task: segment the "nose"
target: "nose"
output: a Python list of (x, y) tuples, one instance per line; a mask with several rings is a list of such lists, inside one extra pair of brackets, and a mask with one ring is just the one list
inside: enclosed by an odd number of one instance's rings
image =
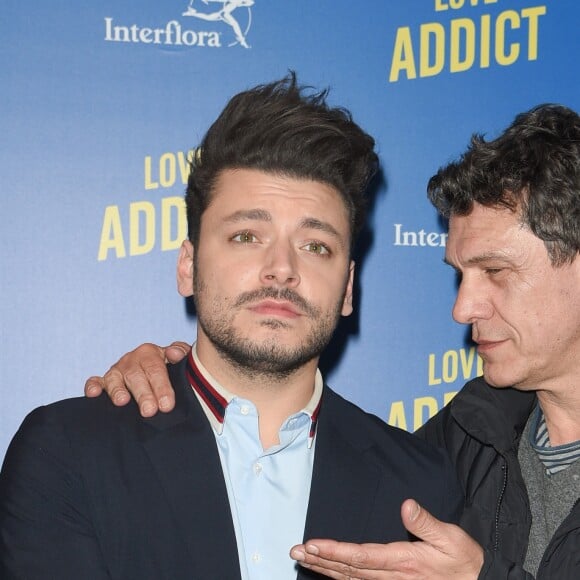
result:
[(260, 273), (261, 282), (266, 286), (275, 286), (296, 288), (300, 283), (300, 276), (298, 270), (298, 258), (291, 244), (281, 242), (272, 245), (267, 251), (265, 256), (265, 260)]
[(491, 318), (493, 311), (493, 307), (489, 298), (481, 281), (472, 280), (468, 280), (464, 277), (460, 282), (452, 312), (453, 319), (460, 324), (472, 324), (478, 320)]

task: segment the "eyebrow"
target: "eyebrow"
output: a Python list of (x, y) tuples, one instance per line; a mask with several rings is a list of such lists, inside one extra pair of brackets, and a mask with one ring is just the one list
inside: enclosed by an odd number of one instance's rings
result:
[[(244, 221), (255, 221), (272, 222), (272, 216), (267, 210), (256, 208), (255, 209), (239, 210), (231, 214), (223, 220), (227, 223), (236, 223)], [(299, 224), (299, 229), (312, 229), (327, 233), (337, 239), (341, 244), (343, 243), (341, 235), (333, 225), (328, 222), (316, 218), (308, 217), (301, 220)]]
[(330, 223), (314, 218), (306, 218), (301, 221), (300, 226), (301, 229), (312, 229), (320, 231), (327, 233), (341, 241), (342, 241), (341, 237), (339, 233)]
[(255, 221), (262, 221), (271, 222), (272, 218), (271, 214), (267, 211), (262, 209), (250, 209), (248, 210), (239, 210), (231, 214), (223, 220), (227, 223), (237, 223), (237, 222), (250, 220)]
[[(491, 260), (499, 260), (506, 263), (512, 263), (512, 261), (505, 253), (501, 252), (489, 252), (472, 257), (467, 261), (465, 265), (478, 265), (487, 262)], [(443, 262), (448, 265), (457, 270), (458, 268), (454, 263), (447, 259), (447, 257), (443, 257)]]

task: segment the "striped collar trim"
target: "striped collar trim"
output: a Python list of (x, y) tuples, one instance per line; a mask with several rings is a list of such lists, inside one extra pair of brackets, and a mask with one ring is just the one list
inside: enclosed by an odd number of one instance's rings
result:
[[(226, 409), (229, 404), (236, 396), (225, 388), (215, 380), (199, 360), (196, 350), (196, 345), (194, 344), (188, 356), (186, 367), (186, 375), (213, 429), (218, 435), (222, 435), (226, 414)], [(312, 447), (315, 438), (321, 404), (323, 388), (323, 380), (320, 372), (317, 368), (315, 379), (314, 391), (309, 403), (298, 413), (304, 413), (310, 417), (310, 426), (308, 438), (308, 448)]]
[(201, 405), (213, 428), (218, 434), (222, 434), (226, 409), (234, 395), (221, 386), (209, 373), (201, 363), (198, 358), (194, 344), (188, 356), (186, 367), (186, 375)]
[(580, 441), (577, 441), (557, 446), (552, 446), (550, 440), (545, 417), (539, 404), (538, 404), (533, 417), (529, 437), (530, 444), (537, 454), (544, 467), (549, 475), (553, 475), (565, 469), (576, 462), (580, 457)]

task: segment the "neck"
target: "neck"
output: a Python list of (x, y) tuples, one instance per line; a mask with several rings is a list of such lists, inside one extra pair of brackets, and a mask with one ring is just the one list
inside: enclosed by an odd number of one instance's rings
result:
[(575, 388), (564, 393), (542, 390), (537, 390), (538, 401), (544, 415), (551, 445), (557, 446), (575, 442), (580, 440), (580, 394)]
[(266, 373), (234, 363), (221, 355), (212, 348), (207, 348), (197, 342), (197, 355), (200, 361), (207, 370), (222, 386), (232, 393), (253, 403), (258, 411), (260, 439), (264, 449), (279, 443), (279, 431), (282, 424), (288, 417), (304, 408), (313, 396), (318, 358), (312, 360), (290, 373)]

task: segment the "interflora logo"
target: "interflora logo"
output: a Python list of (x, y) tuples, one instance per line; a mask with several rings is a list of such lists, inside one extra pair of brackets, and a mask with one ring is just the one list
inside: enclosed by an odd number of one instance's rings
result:
[[(112, 17), (105, 17), (105, 41), (138, 44), (146, 44), (181, 47), (210, 47), (214, 48), (239, 46), (249, 50), (248, 37), (252, 23), (252, 8), (255, 0), (191, 0), (182, 13), (183, 21), (173, 19), (158, 27), (145, 26), (135, 23), (119, 23)], [(189, 26), (192, 20), (196, 21), (197, 25)]]

